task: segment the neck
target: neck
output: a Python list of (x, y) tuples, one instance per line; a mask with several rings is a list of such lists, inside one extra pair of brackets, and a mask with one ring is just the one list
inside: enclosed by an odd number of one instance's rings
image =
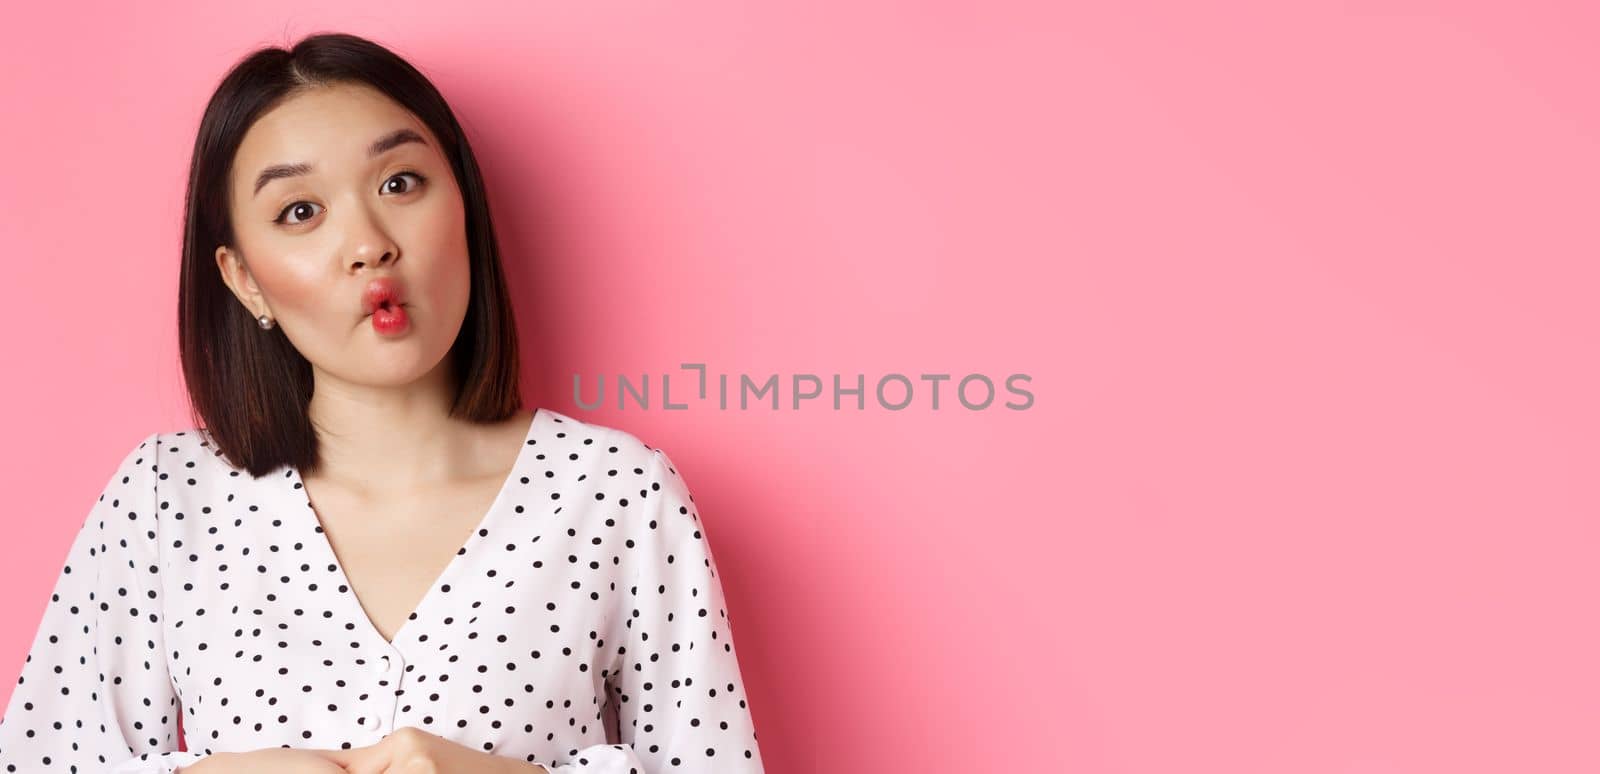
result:
[(314, 375), (314, 390), (307, 412), (318, 437), (320, 466), (314, 478), (335, 482), (353, 489), (391, 496), (481, 473), (472, 463), (481, 453), (482, 436), (473, 423), (448, 416), (455, 383), (446, 357), (424, 377), (404, 385), (378, 385), (353, 383), (319, 370)]

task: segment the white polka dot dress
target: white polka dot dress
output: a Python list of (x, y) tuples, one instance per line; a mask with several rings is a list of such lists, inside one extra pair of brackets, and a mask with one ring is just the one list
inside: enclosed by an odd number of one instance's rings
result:
[(758, 773), (763, 769), (719, 576), (692, 497), (669, 457), (628, 433), (539, 408), (514, 466), (492, 505), (390, 642), (372, 624), (355, 595), (292, 466), (255, 478), (226, 464), (201, 430), (151, 434), (126, 455), (74, 539), (0, 724), (0, 772), (171, 772), (213, 753), (274, 747), (346, 748), (367, 746), (410, 725), (481, 751), (541, 764), (557, 774)]

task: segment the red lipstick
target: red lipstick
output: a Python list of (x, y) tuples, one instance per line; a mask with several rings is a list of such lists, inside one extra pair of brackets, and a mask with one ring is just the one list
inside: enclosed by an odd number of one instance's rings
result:
[(375, 331), (381, 335), (396, 336), (405, 332), (409, 326), (409, 320), (406, 312), (401, 286), (393, 277), (380, 277), (372, 280), (364, 286), (361, 296), (363, 310), (371, 319), (371, 323)]

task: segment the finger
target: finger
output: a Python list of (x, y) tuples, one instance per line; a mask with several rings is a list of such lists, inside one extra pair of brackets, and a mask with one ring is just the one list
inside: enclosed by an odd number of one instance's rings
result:
[(358, 757), (359, 749), (310, 749), (309, 751), (336, 763), (343, 767), (348, 768)]
[(394, 736), (386, 736), (372, 744), (357, 750), (354, 766), (346, 766), (346, 771), (350, 774), (390, 774), (398, 770), (398, 764), (394, 762), (401, 750), (394, 743)]
[(386, 745), (380, 743), (366, 747), (343, 751), (344, 754), (335, 759), (350, 774), (383, 774), (389, 769), (390, 761), (390, 755)]

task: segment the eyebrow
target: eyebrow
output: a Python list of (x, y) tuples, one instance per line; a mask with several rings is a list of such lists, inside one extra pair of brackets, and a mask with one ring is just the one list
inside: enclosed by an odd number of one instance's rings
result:
[[(426, 142), (415, 130), (403, 128), (389, 132), (372, 143), (368, 148), (368, 158), (374, 158), (396, 147), (409, 143), (415, 143), (427, 146)], [(312, 169), (312, 164), (303, 162), (288, 164), (274, 164), (263, 169), (256, 178), (252, 196), (257, 195), (263, 187), (274, 180), (308, 174)]]

